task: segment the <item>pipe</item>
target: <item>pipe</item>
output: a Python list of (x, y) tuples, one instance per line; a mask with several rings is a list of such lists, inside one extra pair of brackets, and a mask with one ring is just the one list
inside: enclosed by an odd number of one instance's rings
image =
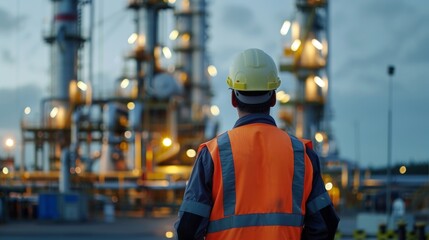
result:
[(60, 168), (59, 185), (59, 191), (62, 193), (66, 193), (70, 191), (70, 152), (68, 148), (63, 148), (61, 154), (61, 164)]

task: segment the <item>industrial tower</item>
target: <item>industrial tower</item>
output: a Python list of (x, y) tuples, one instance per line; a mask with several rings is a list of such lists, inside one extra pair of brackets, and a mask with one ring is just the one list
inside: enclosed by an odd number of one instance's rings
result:
[(279, 116), (284, 122), (286, 128), (298, 137), (307, 139), (316, 140), (318, 153), (325, 157), (328, 153), (329, 149), (330, 136), (329, 119), (330, 115), (327, 72), (328, 60), (328, 23), (328, 1), (324, 0), (296, 0), (296, 6), (297, 10), (292, 18), (284, 22), (280, 31), (282, 35), (283, 45), (283, 53), (280, 63), (280, 71), (286, 71), (292, 73), (295, 77), (297, 81), (297, 86), (294, 93), (290, 94), (280, 91), (277, 96), (278, 99), (281, 104)]

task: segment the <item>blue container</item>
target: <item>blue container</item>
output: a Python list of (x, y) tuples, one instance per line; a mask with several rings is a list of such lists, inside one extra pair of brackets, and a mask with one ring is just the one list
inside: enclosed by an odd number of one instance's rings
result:
[(78, 204), (79, 200), (79, 196), (76, 194), (65, 194), (64, 197), (64, 202), (67, 203), (73, 203)]
[(57, 220), (60, 218), (58, 208), (58, 198), (57, 200), (58, 194), (52, 193), (44, 193), (39, 195), (38, 214), (38, 218), (42, 220)]

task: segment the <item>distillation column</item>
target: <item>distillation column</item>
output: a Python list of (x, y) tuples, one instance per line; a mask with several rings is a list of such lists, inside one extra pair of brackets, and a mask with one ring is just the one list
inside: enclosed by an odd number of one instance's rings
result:
[[(175, 45), (174, 49), (177, 54), (175, 71), (175, 75), (182, 85), (184, 90), (183, 101), (180, 106), (179, 117), (180, 122), (179, 135), (182, 139), (183, 144), (186, 149), (196, 149), (199, 143), (206, 137), (204, 132), (208, 126), (207, 123), (208, 119), (207, 116), (212, 94), (210, 89), (209, 76), (207, 71), (208, 63), (206, 48), (206, 42), (208, 38), (207, 11), (206, 13), (207, 4), (205, 0), (182, 0), (176, 2), (175, 16), (176, 18), (176, 26), (170, 35), (170, 39), (175, 41)], [(184, 156), (185, 160), (190, 156)]]
[(176, 41), (176, 45), (174, 49), (177, 54), (176, 73), (184, 87), (185, 91), (186, 105), (189, 109), (183, 108), (181, 118), (191, 117), (187, 121), (202, 121), (204, 117), (203, 107), (209, 105), (211, 95), (208, 75), (206, 70), (208, 65), (206, 50), (207, 31), (206, 12), (206, 0), (183, 0), (176, 3), (177, 8), (175, 12), (176, 20), (176, 25), (175, 34), (170, 34), (171, 39)]
[(328, 99), (327, 58), (328, 53), (327, 28), (327, 0), (296, 0), (297, 12), (293, 19), (284, 22), (281, 31), (283, 38), (283, 56), (280, 62), (280, 71), (287, 71), (293, 73), (297, 81), (297, 87), (295, 93), (290, 101), (288, 96), (285, 101), (279, 100), (281, 104), (280, 116), (285, 122), (288, 128), (293, 129), (296, 136), (314, 140), (318, 143), (317, 149), (319, 153), (326, 155), (329, 148), (328, 141), (328, 135), (329, 127), (327, 123)]
[(52, 44), (53, 52), (52, 64), (54, 76), (52, 83), (52, 97), (58, 99), (62, 99), (69, 100), (69, 86), (71, 81), (77, 79), (77, 58), (79, 47), (82, 41), (82, 37), (80, 36), (78, 22), (78, 0), (53, 0), (55, 14), (53, 22), (53, 34), (48, 42)]
[[(72, 85), (76, 86), (76, 81), (78, 77), (78, 55), (79, 49), (84, 40), (83, 39), (80, 32), (80, 22), (79, 0), (53, 0), (54, 16), (52, 22), (52, 26), (49, 35), (45, 37), (45, 41), (51, 45), (52, 56), (51, 61), (52, 72), (51, 97), (44, 102), (43, 109), (44, 115), (42, 121), (46, 128), (55, 130), (56, 134), (55, 136), (56, 140), (49, 143), (50, 159), (50, 164), (49, 169), (54, 170), (59, 166), (56, 163), (57, 159), (61, 159), (60, 170), (61, 168), (60, 181), (60, 191), (64, 192), (69, 189), (70, 162), (72, 153), (76, 153), (77, 149), (77, 133), (72, 120), (72, 114), (73, 110), (70, 101), (70, 94)], [(75, 146), (70, 149), (68, 149), (71, 143)]]
[(208, 64), (207, 63), (205, 42), (208, 37), (206, 30), (207, 30), (206, 15), (205, 8), (206, 10), (206, 4), (205, 0), (191, 0), (191, 9), (193, 13), (192, 24), (192, 39), (193, 49), (192, 56), (193, 60), (192, 83), (192, 93), (191, 97), (193, 111), (192, 112), (193, 119), (200, 119), (202, 118), (201, 114), (203, 113), (202, 108), (210, 103), (210, 94), (209, 81), (207, 71)]

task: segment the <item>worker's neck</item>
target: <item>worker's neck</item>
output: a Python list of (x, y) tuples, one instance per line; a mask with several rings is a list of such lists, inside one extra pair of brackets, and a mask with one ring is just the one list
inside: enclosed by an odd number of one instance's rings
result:
[(241, 118), (250, 114), (250, 113), (245, 112), (241, 111), (238, 111), (238, 115), (240, 119)]
[[(239, 118), (245, 117), (246, 116), (252, 114), (252, 113), (247, 112), (239, 110), (240, 109), (237, 109), (238, 111), (237, 110)], [(262, 114), (264, 114), (270, 115), (270, 114), (269, 110), (268, 112)]]

